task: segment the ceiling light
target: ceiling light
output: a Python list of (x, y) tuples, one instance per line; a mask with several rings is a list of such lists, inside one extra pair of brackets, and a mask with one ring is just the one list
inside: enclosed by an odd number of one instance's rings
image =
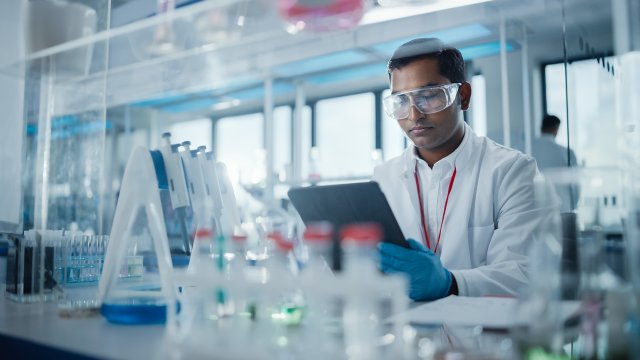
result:
[(425, 0), (421, 1), (411, 0), (377, 0), (382, 7), (376, 7), (369, 11), (364, 15), (360, 25), (364, 25), (397, 19), (410, 16), (436, 12), (466, 6), (492, 1), (493, 0)]

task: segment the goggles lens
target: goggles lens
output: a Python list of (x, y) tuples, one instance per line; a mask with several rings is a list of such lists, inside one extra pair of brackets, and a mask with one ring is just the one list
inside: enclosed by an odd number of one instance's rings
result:
[(399, 93), (389, 95), (383, 99), (383, 103), (386, 114), (392, 119), (400, 120), (408, 117), (412, 106), (414, 106), (423, 114), (432, 114), (443, 110), (450, 106), (455, 100), (460, 83), (451, 83), (453, 84), (425, 87), (411, 90)]

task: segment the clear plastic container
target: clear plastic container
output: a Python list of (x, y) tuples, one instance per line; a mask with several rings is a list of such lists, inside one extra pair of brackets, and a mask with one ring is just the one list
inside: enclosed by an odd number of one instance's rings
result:
[(379, 225), (373, 223), (350, 224), (340, 231), (340, 235), (344, 256), (343, 270), (341, 274), (345, 287), (351, 289), (346, 298), (343, 314), (343, 322), (345, 349), (348, 357), (354, 359), (369, 359), (378, 358), (382, 355), (377, 347), (381, 333), (382, 310), (379, 298), (374, 296), (376, 291), (375, 284), (377, 278), (381, 277), (377, 269), (374, 259), (377, 243), (382, 239), (383, 233)]
[(300, 31), (322, 32), (327, 31), (333, 31), (351, 28), (357, 26), (363, 16), (365, 9), (365, 5), (363, 0), (278, 0), (277, 6), (281, 17), (288, 25), (288, 32), (293, 33)]

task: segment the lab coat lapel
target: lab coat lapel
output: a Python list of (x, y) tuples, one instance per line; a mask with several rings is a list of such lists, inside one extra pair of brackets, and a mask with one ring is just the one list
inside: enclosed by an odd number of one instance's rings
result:
[(413, 147), (411, 147), (405, 151), (404, 167), (399, 175), (402, 186), (404, 190), (403, 195), (408, 199), (408, 203), (412, 206), (403, 209), (401, 219), (397, 219), (402, 229), (407, 229), (404, 234), (406, 239), (411, 238), (419, 242), (424, 243), (421, 227), (419, 200), (414, 176), (415, 160), (412, 155)]
[(457, 174), (450, 197), (441, 238), (441, 260), (445, 266), (454, 269), (462, 269), (471, 267), (471, 257), (469, 247), (469, 223), (477, 186), (479, 161), (482, 151), (478, 137), (471, 129), (467, 128), (465, 134), (464, 147), (455, 162)]
[(402, 183), (403, 183), (406, 195), (409, 199), (411, 206), (403, 220), (405, 223), (407, 229), (411, 229), (411, 234), (405, 234), (405, 237), (414, 239), (420, 242), (424, 242), (421, 229), (420, 210), (417, 191), (413, 174), (414, 173), (402, 173)]
[(476, 186), (468, 181), (472, 181), (470, 169), (458, 168), (454, 185), (449, 200), (448, 208), (445, 218), (440, 242), (441, 250), (440, 258), (444, 265), (455, 269), (464, 268), (468, 268), (471, 263), (470, 255), (467, 244), (468, 240), (468, 227), (471, 209), (470, 205), (474, 202), (469, 195), (469, 190)]

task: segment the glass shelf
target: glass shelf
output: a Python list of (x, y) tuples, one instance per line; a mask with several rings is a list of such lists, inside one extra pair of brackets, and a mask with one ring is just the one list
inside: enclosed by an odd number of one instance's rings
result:
[[(261, 0), (219, 0), (201, 2), (174, 11), (85, 37), (37, 52), (18, 62), (0, 67), (0, 72), (20, 77), (31, 76), (47, 82), (50, 94), (56, 95), (51, 114), (55, 116), (73, 114), (161, 97), (173, 96), (186, 93), (211, 91), (212, 96), (224, 93), (226, 89), (244, 84), (258, 84), (267, 77), (284, 78), (304, 75), (305, 70), (293, 71), (297, 62), (312, 58), (324, 61), (323, 66), (308, 71), (325, 70), (347, 65), (384, 63), (390, 55), (373, 46), (385, 42), (392, 42), (438, 30), (438, 22), (424, 22), (426, 9), (419, 8), (402, 19), (403, 26), (394, 26), (395, 18), (386, 19), (383, 15), (390, 10), (376, 8), (370, 9), (360, 26), (354, 29), (322, 33), (289, 33), (285, 24), (279, 17), (275, 3)], [(451, 17), (447, 22), (448, 26), (456, 27), (487, 19), (484, 1), (474, 1), (478, 3), (465, 8), (464, 16)], [(468, 11), (470, 7), (476, 7), (482, 11)], [(432, 14), (435, 19), (444, 13), (440, 13)]]

